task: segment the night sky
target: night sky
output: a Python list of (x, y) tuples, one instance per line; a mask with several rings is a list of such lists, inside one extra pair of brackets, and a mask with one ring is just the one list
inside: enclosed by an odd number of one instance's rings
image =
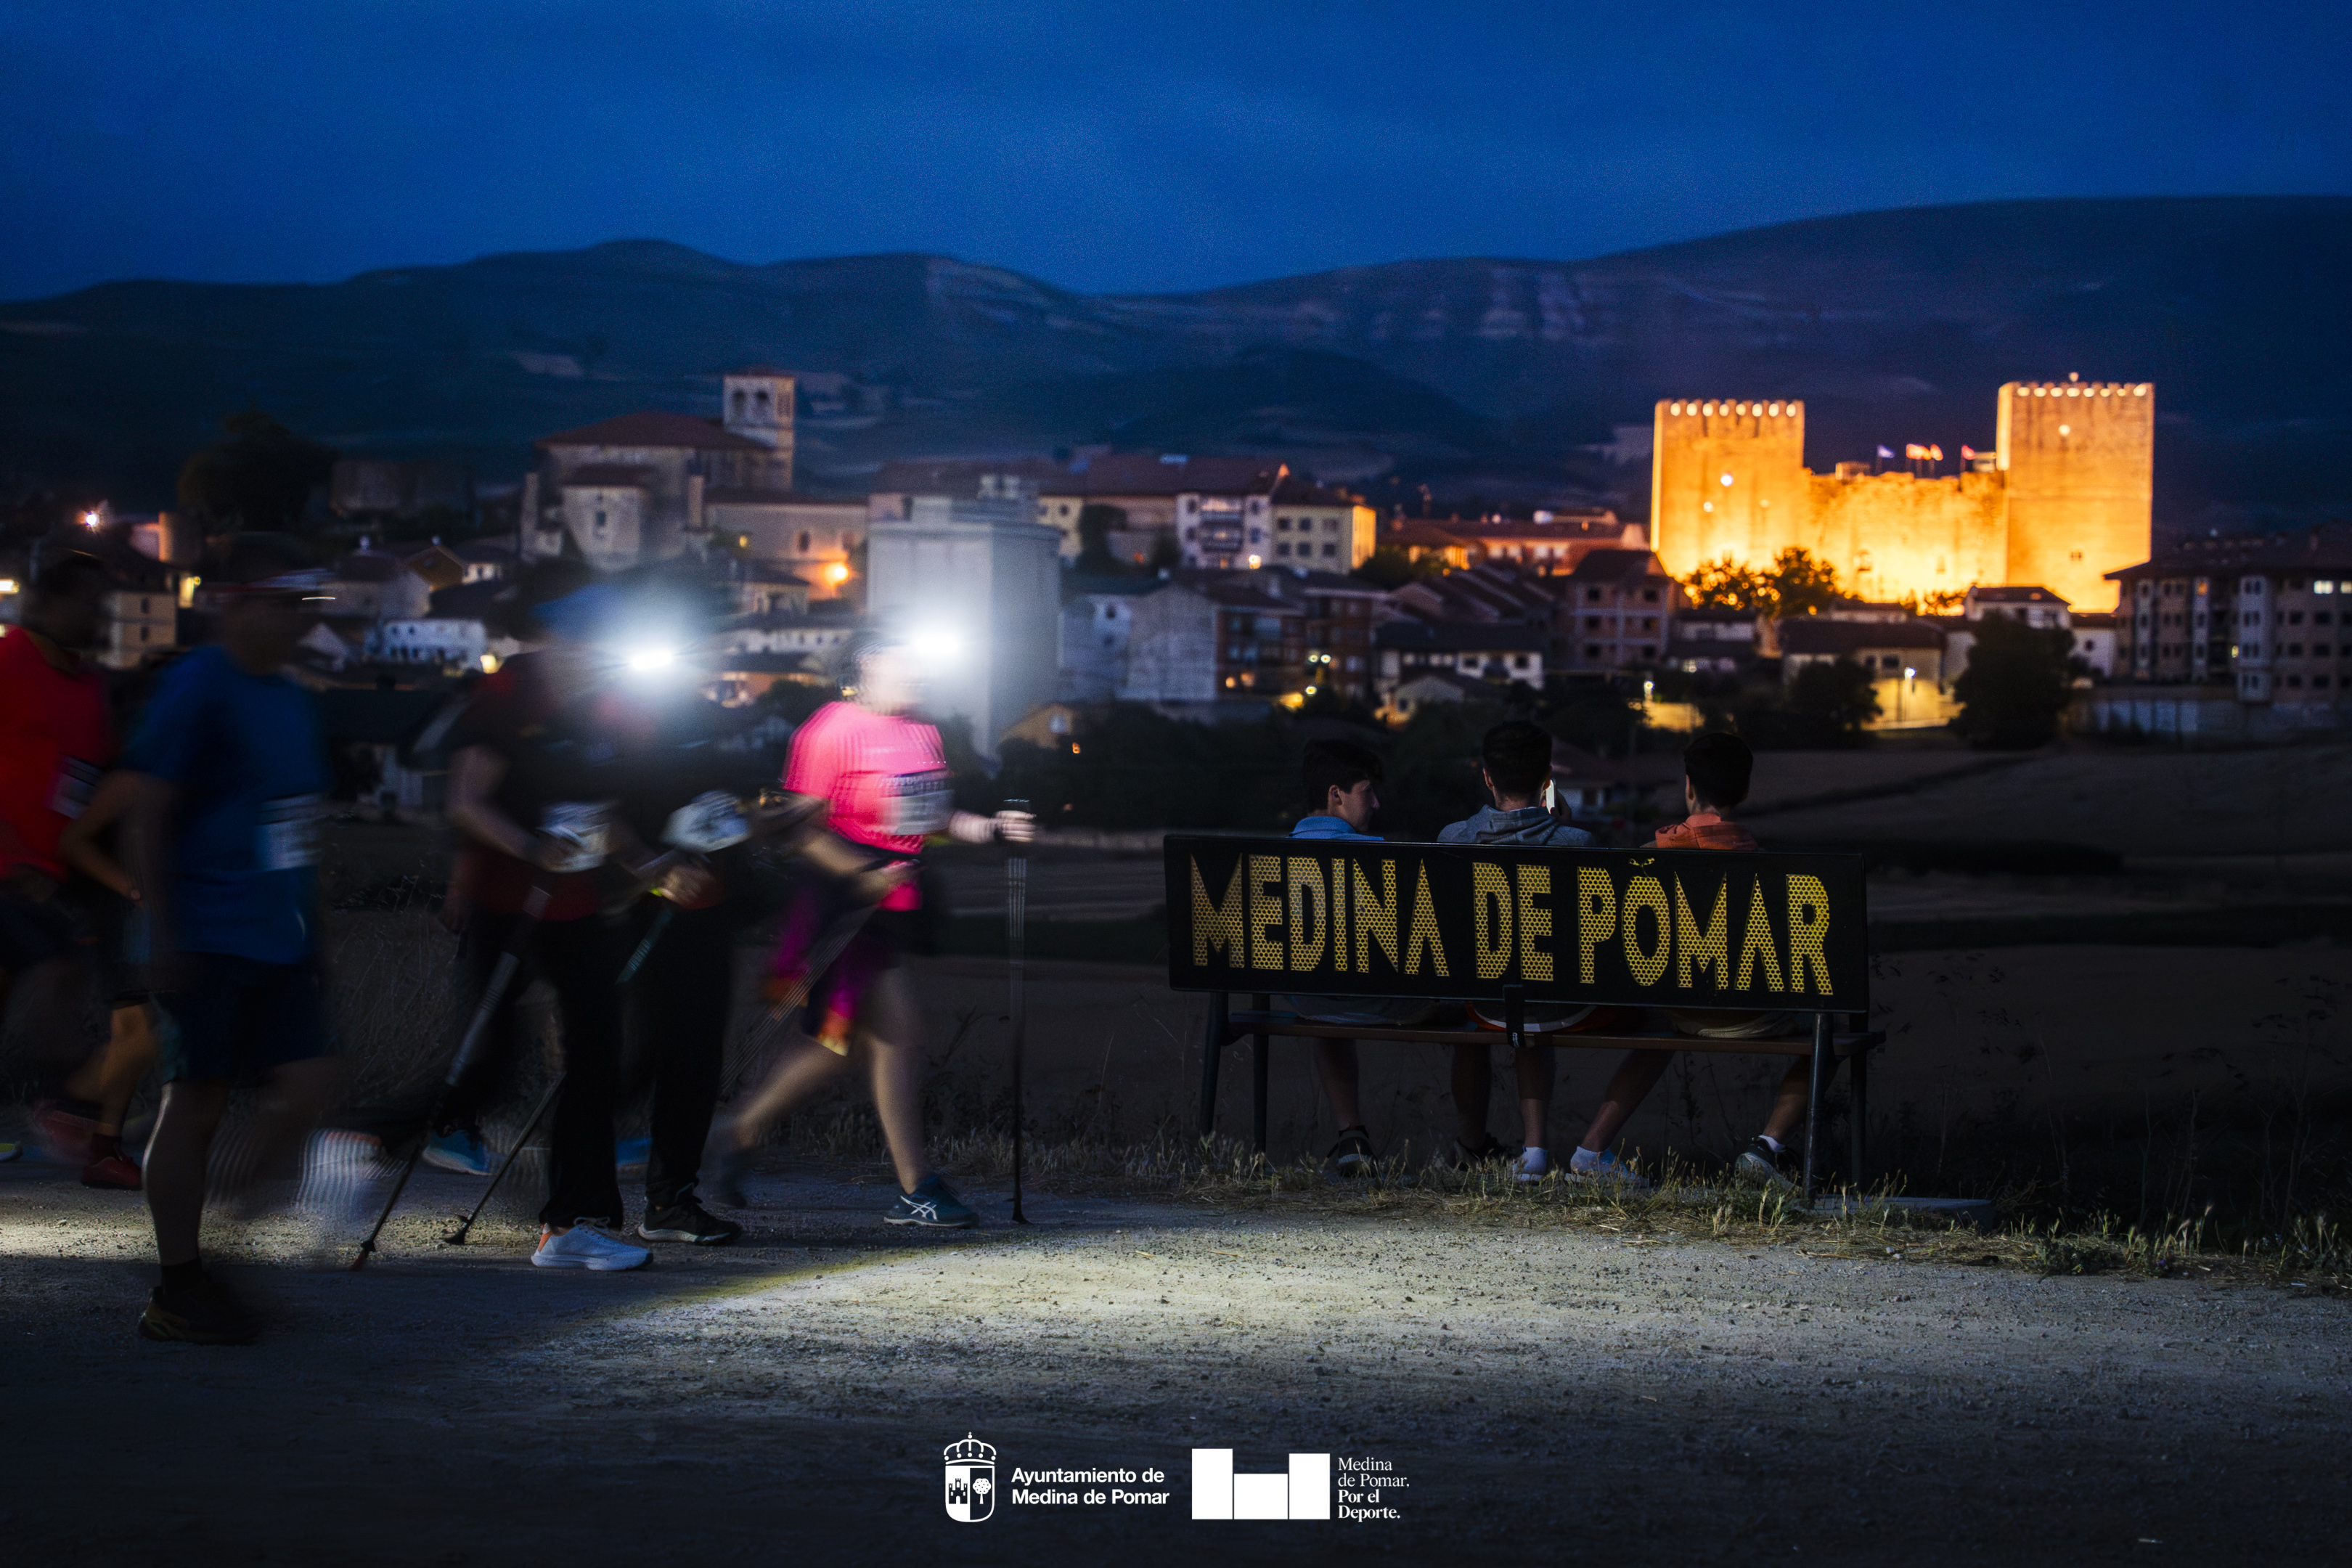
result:
[(1885, 206), (2020, 196), (2352, 192), (2352, 6), (2202, 4), (1927, 5), (1150, 3), (986, 4), (362, 0), (0, 7), (0, 297), (32, 297), (118, 277), (325, 281), (364, 269), (650, 236), (744, 261), (884, 250), (942, 251), (1088, 290), (1170, 290), (1423, 256), (1580, 257), (1780, 220)]

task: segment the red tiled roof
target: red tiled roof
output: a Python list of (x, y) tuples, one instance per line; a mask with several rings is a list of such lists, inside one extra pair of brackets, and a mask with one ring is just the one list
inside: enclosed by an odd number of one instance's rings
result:
[(663, 410), (644, 410), (539, 438), (538, 447), (666, 447), (701, 450), (770, 451), (761, 444), (726, 430), (707, 419)]
[(1627, 578), (1667, 575), (1655, 552), (1648, 550), (1601, 549), (1588, 553), (1570, 574), (1570, 581), (1580, 584), (1618, 581)]

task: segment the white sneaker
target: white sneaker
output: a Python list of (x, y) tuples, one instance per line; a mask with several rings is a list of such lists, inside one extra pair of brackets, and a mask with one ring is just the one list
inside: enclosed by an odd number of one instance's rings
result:
[(652, 1257), (648, 1250), (622, 1243), (583, 1222), (560, 1234), (546, 1227), (530, 1260), (537, 1267), (583, 1268), (598, 1271), (625, 1271), (645, 1266)]
[(1573, 1158), (1567, 1172), (1570, 1179), (1611, 1184), (1624, 1192), (1644, 1192), (1654, 1188), (1654, 1183), (1637, 1174), (1612, 1154), (1602, 1152), (1595, 1160), (1580, 1165)]
[(1511, 1162), (1510, 1172), (1516, 1182), (1531, 1184), (1540, 1181), (1554, 1171), (1545, 1150), (1529, 1148), (1525, 1150)]

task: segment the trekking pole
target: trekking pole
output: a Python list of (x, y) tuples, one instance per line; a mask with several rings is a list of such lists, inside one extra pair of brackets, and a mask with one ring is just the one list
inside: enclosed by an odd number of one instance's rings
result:
[[(1029, 1224), (1023, 1208), (1024, 1147), (1023, 1097), (1025, 1043), (1025, 908), (1028, 887), (1028, 857), (1018, 851), (1006, 857), (1006, 916), (1010, 966), (1010, 1002), (1012, 1031), (1013, 1154), (1013, 1221), (1020, 1225)], [(1026, 810), (1027, 801), (1007, 801), (1008, 809)]]
[(457, 1228), (441, 1238), (445, 1245), (464, 1246), (470, 1230), (530, 1140), (564, 1084), (567, 1073), (559, 1072), (545, 1092), (473, 1210), (463, 1218)]
[(362, 1270), (376, 1250), (380, 1235), (415, 1169), (443, 1109), (469, 1069), (491, 1022), (522, 963), (521, 952), (550, 900), (544, 883), (534, 880), (525, 899), (520, 917), (499, 960), (459, 1047), (428, 1110), (423, 1137), (411, 1152), (379, 1215), (351, 1265), (352, 1271)]

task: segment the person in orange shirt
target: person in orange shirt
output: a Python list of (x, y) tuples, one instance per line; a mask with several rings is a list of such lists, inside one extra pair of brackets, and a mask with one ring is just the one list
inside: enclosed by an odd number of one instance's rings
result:
[[(1696, 738), (1685, 751), (1686, 819), (1658, 830), (1651, 847), (1748, 852), (1759, 847), (1753, 836), (1728, 815), (1748, 798), (1753, 769), (1753, 752), (1735, 735), (1710, 732)], [(1672, 1065), (1675, 1051), (1639, 1049), (1628, 1053), (1607, 1087), (1601, 1104), (1569, 1164), (1571, 1174), (1636, 1181), (1608, 1150), (1642, 1101)], [(1780, 1083), (1766, 1125), (1738, 1159), (1734, 1172), (1741, 1180), (1783, 1187), (1792, 1185), (1790, 1141), (1806, 1110), (1811, 1072), (1810, 1058), (1793, 1058)], [(1666, 1016), (1682, 1035), (1704, 1038), (1764, 1038), (1793, 1033), (1801, 1026), (1797, 1015), (1779, 1010), (1666, 1009)]]

